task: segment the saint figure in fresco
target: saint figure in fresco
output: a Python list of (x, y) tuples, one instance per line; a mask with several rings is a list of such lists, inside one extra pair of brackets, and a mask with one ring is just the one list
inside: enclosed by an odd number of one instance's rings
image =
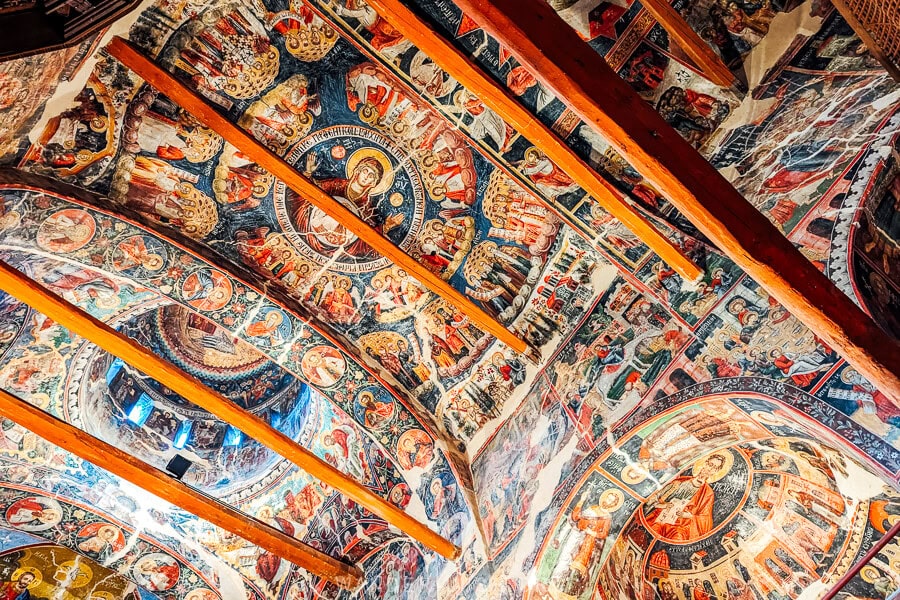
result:
[(180, 574), (180, 570), (178, 566), (174, 561), (170, 562), (158, 561), (148, 557), (138, 564), (137, 571), (143, 584), (153, 591), (163, 591), (172, 588), (178, 580)]
[(644, 517), (649, 528), (662, 537), (676, 541), (687, 541), (697, 539), (709, 533), (713, 528), (713, 510), (715, 494), (708, 481), (725, 468), (727, 460), (723, 454), (713, 454), (706, 459), (692, 475), (677, 477), (649, 500), (646, 507), (651, 511)]
[(520, 163), (522, 172), (532, 180), (537, 188), (547, 197), (556, 198), (578, 190), (579, 186), (564, 172), (545, 155), (537, 149), (531, 149), (526, 152), (524, 160)]
[(564, 572), (554, 575), (554, 585), (564, 594), (574, 597), (580, 596), (591, 584), (595, 567), (599, 564), (605, 543), (610, 531), (612, 515), (622, 504), (624, 498), (618, 490), (607, 490), (600, 497), (596, 504), (585, 507), (588, 497), (588, 492), (583, 493), (569, 517), (573, 531), (567, 535), (574, 537), (565, 542), (572, 553), (571, 560)]
[(27, 530), (43, 530), (60, 522), (62, 515), (59, 509), (34, 498), (25, 498), (14, 503), (7, 511), (6, 518), (9, 524), (15, 527)]
[(0, 587), (0, 600), (30, 600), (31, 596), (28, 588), (35, 580), (35, 576), (32, 572), (26, 571), (19, 575), (16, 579), (3, 583)]
[[(376, 149), (365, 149), (352, 155), (347, 163), (346, 177), (315, 178), (314, 174), (319, 167), (319, 161), (316, 153), (312, 152), (307, 156), (304, 175), (314, 181), (318, 187), (356, 215), (386, 235), (390, 231), (402, 223), (406, 216), (401, 212), (383, 218), (379, 209), (379, 198), (389, 189), (393, 181), (392, 167), (386, 155)], [(293, 211), (294, 224), (304, 237), (307, 244), (316, 251), (328, 255), (339, 247), (352, 256), (361, 257), (370, 255), (373, 251), (367, 244), (353, 235), (342, 225), (303, 201), (295, 200)]]
[(364, 421), (366, 426), (370, 428), (377, 428), (390, 419), (394, 411), (393, 403), (378, 401), (371, 392), (366, 391), (359, 395), (359, 403), (364, 409)]
[(335, 12), (342, 17), (356, 19), (372, 36), (370, 44), (383, 55), (391, 60), (402, 54), (411, 47), (411, 43), (403, 38), (402, 34), (385, 20), (363, 0), (341, 0), (334, 3)]
[(267, 341), (269, 345), (275, 345), (284, 341), (283, 333), (281, 328), (284, 321), (284, 314), (280, 311), (276, 310), (272, 310), (261, 320), (255, 321), (246, 327), (246, 332), (248, 336), (256, 338), (262, 338)]

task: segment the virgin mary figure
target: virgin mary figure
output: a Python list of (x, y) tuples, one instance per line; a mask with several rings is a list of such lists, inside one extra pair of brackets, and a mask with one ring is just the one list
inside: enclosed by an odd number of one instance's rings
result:
[[(381, 151), (369, 147), (355, 152), (347, 161), (345, 177), (315, 178), (314, 174), (319, 165), (316, 153), (312, 151), (307, 157), (304, 175), (309, 178), (322, 190), (363, 220), (385, 235), (405, 219), (404, 213), (397, 213), (384, 218), (380, 210), (380, 199), (392, 186), (394, 178), (393, 169), (387, 156)], [(295, 225), (307, 244), (318, 253), (328, 255), (341, 248), (349, 255), (359, 258), (373, 256), (374, 252), (370, 246), (358, 238), (342, 224), (302, 199), (295, 197), (292, 201), (292, 214)]]

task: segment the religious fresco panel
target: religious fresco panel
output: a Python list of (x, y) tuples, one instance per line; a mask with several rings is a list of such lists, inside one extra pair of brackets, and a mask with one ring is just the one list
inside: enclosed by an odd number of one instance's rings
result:
[(891, 140), (897, 133), (897, 88), (867, 53), (859, 52), (858, 39), (837, 13), (832, 12), (824, 21), (820, 30), (807, 40), (794, 44), (754, 90), (741, 109), (749, 111), (742, 119), (725, 123), (704, 151), (714, 165), (758, 208), (815, 262), (825, 264), (831, 256), (829, 241), (835, 236), (844, 237), (848, 234), (841, 209), (846, 197), (853, 194), (854, 182), (859, 176), (870, 178), (872, 174), (861, 152), (878, 153), (895, 143)]
[[(116, 227), (85, 207), (57, 210), (47, 203), (50, 216), (37, 229), (35, 243), (69, 253), (67, 262), (59, 263), (35, 256), (23, 237), (5, 240), (5, 258), (74, 302), (119, 323), (122, 330), (298, 440), (335, 467), (366, 483), (372, 490), (404, 508), (416, 493), (423, 499), (426, 518), (434, 521), (443, 534), (458, 541), (467, 527), (468, 510), (454, 474), (428, 434), (420, 429), (397, 429), (406, 419), (403, 406), (374, 381), (361, 385), (347, 413), (333, 408), (326, 399), (285, 370), (266, 360), (266, 344), (254, 339), (253, 323), (266, 324), (268, 314), (288, 315), (277, 308), (263, 309), (245, 329), (250, 335), (246, 342), (220, 321), (207, 320), (185, 306), (210, 315), (223, 308), (215, 289), (235, 290), (236, 285), (222, 275), (198, 301), (180, 305), (160, 300), (148, 288), (134, 287), (119, 275), (133, 269), (166, 270), (165, 261), (177, 260), (176, 274), (186, 282), (180, 287), (158, 277), (141, 279), (159, 294), (187, 286), (198, 271), (189, 268), (196, 258), (173, 246), (159, 246), (158, 240), (137, 227), (118, 220)], [(45, 319), (24, 314), (19, 305), (10, 304), (7, 340), (19, 339), (21, 346), (7, 350), (8, 361), (0, 380), (5, 386), (135, 454), (156, 457), (161, 467), (178, 449), (197, 463), (189, 469), (187, 480), (241, 505), (244, 510), (329, 553), (358, 560), (398, 535), (353, 502), (339, 500), (332, 490), (276, 460), (260, 446), (88, 344), (82, 344)], [(102, 271), (83, 267), (98, 261), (75, 258), (85, 237), (104, 236), (102, 226), (124, 242), (106, 244), (113, 265)], [(204, 545), (237, 565), (246, 565), (246, 550), (215, 531), (197, 530), (188, 518), (181, 529), (205, 540)], [(274, 591), (290, 571), (274, 557), (261, 555), (244, 568), (243, 575)], [(413, 486), (403, 480), (404, 470), (433, 468), (428, 485)], [(320, 386), (326, 383), (312, 360), (300, 360), (298, 372)], [(5, 435), (13, 449), (19, 447), (21, 436), (14, 430)], [(16, 223), (26, 225), (39, 215), (32, 209)], [(383, 450), (397, 434), (395, 459)], [(314, 346), (311, 351), (327, 358), (328, 346)], [(123, 245), (139, 246), (121, 254)], [(72, 237), (61, 234), (64, 226)]]
[[(290, 338), (281, 340), (273, 347), (261, 343), (257, 348), (265, 355), (276, 360), (287, 370), (338, 403), (349, 416), (355, 414), (355, 397), (347, 397), (359, 388), (378, 383), (375, 379), (306, 322), (280, 309), (258, 293), (233, 280), (196, 256), (174, 246), (169, 247), (165, 263), (160, 261), (161, 256), (138, 244), (135, 252), (154, 268), (152, 278), (142, 279), (143, 283), (204, 315), (212, 323), (253, 345), (264, 330), (276, 328), (275, 319), (265, 318), (270, 314), (280, 314), (292, 321)], [(117, 261), (117, 250), (132, 244), (147, 231), (119, 219), (87, 208), (63, 208), (72, 201), (20, 189), (17, 201), (35, 204), (18, 204), (18, 211), (8, 208), (8, 223), (6, 245), (27, 252), (34, 249), (54, 247), (68, 254), (67, 259), (76, 263), (103, 266), (120, 277), (133, 266), (127, 261)], [(424, 467), (433, 461), (434, 453), (426, 450), (434, 444), (431, 438), (402, 403), (397, 401), (393, 427), (385, 429), (378, 441), (387, 447), (414, 453), (415, 458), (407, 461)], [(95, 250), (98, 240), (108, 250), (104, 255)], [(66, 282), (79, 288), (78, 274)], [(7, 191), (6, 200), (14, 203), (12, 191)], [(401, 444), (401, 433), (410, 432)], [(99, 295), (86, 289), (88, 296)], [(29, 225), (37, 229), (28, 234)]]
[[(546, 379), (541, 378), (530, 391), (514, 416), (504, 423), (474, 460), (472, 466), (476, 492), (480, 499), (479, 511), (489, 558), (493, 559), (519, 533), (531, 510), (531, 502), (538, 490), (540, 472), (571, 440), (576, 432), (572, 417), (558, 399)], [(572, 466), (568, 465), (562, 467), (562, 478)]]
[[(78, 555), (72, 551), (58, 546), (42, 545), (29, 545), (16, 549), (3, 551), (0, 558), (0, 590), (10, 597), (37, 598), (63, 597), (78, 598), (92, 598), (107, 600), (150, 600), (158, 596), (138, 588), (132, 583), (94, 561)], [(144, 583), (151, 583), (145, 577)]]
[(90, 39), (73, 47), (0, 63), (0, 139), (0, 164), (11, 165), (19, 161), (29, 145), (27, 135), (35, 125), (47, 101), (54, 93), (59, 84), (70, 80), (95, 48), (96, 40)]
[[(14, 579), (30, 569), (36, 576), (29, 590), (33, 597), (52, 597), (45, 594), (54, 591), (52, 587), (41, 589), (41, 583), (65, 589), (66, 584), (77, 588), (95, 581), (86, 591), (102, 591), (103, 581), (111, 585), (106, 594), (126, 594), (118, 596), (105, 596), (101, 593), (97, 598), (131, 598), (128, 594), (139, 588), (151, 592), (192, 592), (195, 599), (211, 600), (220, 596), (213, 591), (217, 577), (214, 571), (200, 572), (191, 563), (202, 563), (202, 559), (193, 552), (184, 557), (115, 518), (68, 499), (79, 485), (68, 476), (55, 482), (52, 490), (31, 488), (20, 476), (24, 473), (31, 475), (52, 475), (53, 469), (36, 469), (30, 472), (18, 461), (11, 463), (4, 457), (5, 467), (17, 466), (9, 473), (23, 481), (17, 484), (5, 483), (0, 493), (3, 513), (2, 526), (6, 530), (23, 532), (43, 543), (49, 542), (57, 546), (58, 552), (68, 558), (52, 565), (63, 570), (50, 572), (56, 576), (45, 579), (40, 574), (40, 563), (49, 556), (35, 556), (19, 550), (5, 550), (1, 560), (7, 578)], [(121, 495), (114, 501), (131, 505), (124, 510), (133, 512), (138, 508), (133, 498)], [(102, 578), (94, 579), (93, 564)], [(143, 598), (154, 598), (158, 596), (144, 593)], [(78, 565), (87, 565), (87, 569), (78, 569)], [(89, 467), (87, 471), (96, 473), (96, 469)], [(25, 547), (37, 548), (33, 543)]]
[[(141, 14), (131, 36), (154, 51), (159, 61), (225, 111), (234, 120), (408, 253), (465, 293), (490, 314), (540, 349), (555, 337), (557, 306), (546, 306), (541, 279), (554, 270), (585, 281), (593, 268), (589, 250), (572, 259), (568, 229), (507, 171), (498, 167), (445, 117), (422, 100), (417, 91), (350, 37), (339, 35), (309, 6), (222, 5), (209, 8), (202, 19), (187, 19), (180, 7), (162, 4)], [(461, 418), (453, 408), (436, 406), (446, 387), (489, 403), (481, 411), (490, 415), (498, 401), (465, 382), (499, 350), (489, 350), (494, 340), (462, 314), (427, 292), (404, 271), (393, 267), (355, 236), (253, 164), (155, 90), (143, 85), (114, 61), (102, 56), (76, 106), (52, 120), (24, 164), (29, 169), (89, 186), (166, 227), (174, 228), (260, 277), (349, 346), (364, 363), (429, 412), (447, 412), (456, 434)], [(239, 36), (256, 62), (246, 73), (236, 66)], [(191, 307), (204, 311), (220, 308), (199, 298)], [(200, 281), (187, 281), (189, 297)], [(531, 151), (529, 161), (543, 160)]]
[[(147, 5), (130, 37), (239, 125), (395, 243), (505, 323), (540, 351), (523, 355), (510, 352), (182, 110), (101, 52), (87, 82), (30, 137), (12, 136), (7, 156), (27, 170), (86, 187), (109, 202), (25, 180), (0, 187), (0, 254), (40, 283), (126, 333), (266, 420), (463, 548), (452, 565), (185, 401), (8, 297), (0, 297), (0, 386), (156, 464), (181, 451), (194, 460), (187, 479), (270, 525), (365, 570), (363, 589), (346, 592), (108, 476), (5, 420), (0, 425), (0, 586), (22, 577), (20, 548), (53, 543), (98, 563), (132, 585), (173, 600), (361, 598), (718, 599), (792, 598), (826, 589), (895, 522), (900, 511), (900, 409), (703, 240), (631, 167), (448, 0), (419, 0), (413, 4), (698, 259), (707, 271), (696, 286), (683, 281), (528, 141), (399, 34), (362, 0), (215, 2), (191, 0)], [(746, 97), (706, 83), (639, 2), (548, 1), (651, 104), (730, 179), (849, 295), (892, 331), (896, 303), (897, 91), (840, 17), (820, 2), (675, 2), (675, 6), (736, 70), (787, 13), (810, 24)], [(897, 589), (900, 549), (891, 543), (846, 589), (858, 598), (887, 598)], [(4, 108), (0, 92), (0, 123), (35, 120), (31, 99)], [(11, 81), (7, 96), (18, 98), (23, 86)]]
[[(217, 482), (219, 495), (229, 492), (224, 499), (289, 534), (297, 537), (327, 553), (357, 560), (398, 536), (382, 520), (375, 518), (353, 502), (339, 499), (331, 489), (295, 469), (286, 469), (283, 462), (272, 470), (260, 465), (245, 468), (258, 475), (253, 480)], [(349, 419), (330, 410), (328, 403), (316, 395), (307, 408), (310, 416), (303, 425), (307, 432), (291, 434), (317, 454), (340, 469), (368, 483), (373, 490), (387, 495), (401, 507), (406, 507), (411, 497), (410, 488), (387, 456), (364, 437)], [(248, 552), (247, 545), (184, 514), (179, 517), (175, 533), (201, 540), (204, 548), (239, 569), (242, 575), (258, 582), (259, 588), (274, 590), (289, 573), (289, 565), (267, 552)], [(30, 461), (56, 468), (87, 470), (87, 475), (94, 475), (95, 470), (61, 454), (48, 456), (40, 441), (36, 448), (34, 436), (18, 428), (4, 425), (3, 446), (5, 453)], [(134, 411), (129, 412), (127, 421), (119, 424), (122, 432), (116, 444), (144, 457), (149, 449), (138, 444), (160, 435), (159, 421), (166, 415), (178, 414), (170, 399), (169, 412), (151, 410), (151, 417), (140, 426), (133, 422)], [(127, 541), (122, 536), (104, 545), (96, 530), (103, 525), (80, 529), (77, 549), (100, 558), (117, 557)], [(227, 470), (231, 453), (201, 457), (203, 453), (197, 430), (202, 425), (216, 421), (192, 420), (194, 428), (182, 452), (202, 465), (218, 461)], [(34, 482), (35, 472), (19, 462), (6, 471), (17, 483)], [(439, 504), (455, 516), (456, 539), (465, 525), (463, 516), (458, 514), (464, 505), (449, 506), (434, 497), (424, 500), (429, 504)], [(111, 499), (114, 507), (120, 505), (115, 485), (97, 485), (97, 491)], [(175, 515), (149, 507), (149, 517), (162, 525)], [(238, 441), (237, 453), (259, 456), (259, 449), (246, 441)], [(442, 475), (447, 495), (454, 496), (455, 478), (449, 470)], [(47, 519), (56, 519), (60, 502), (53, 498), (46, 506)], [(210, 485), (210, 481), (197, 481), (197, 468), (192, 464), (186, 479), (193, 484)], [(122, 367), (109, 385), (108, 393), (120, 392)], [(34, 526), (26, 530), (37, 532), (47, 529), (39, 516), (34, 516)], [(114, 415), (95, 414), (94, 421), (115, 421)], [(69, 388), (69, 397), (77, 397), (81, 390), (77, 385)], [(124, 509), (127, 514), (136, 510), (132, 500)], [(16, 517), (6, 517), (11, 525), (17, 525)], [(30, 503), (35, 512), (41, 500)], [(82, 427), (90, 431), (97, 428), (81, 423)], [(234, 484), (243, 485), (243, 490), (234, 490)], [(445, 529), (444, 534), (454, 538), (453, 532)], [(70, 486), (67, 493), (77, 492)]]
[(591, 439), (603, 436), (606, 428), (631, 411), (683, 347), (694, 340), (688, 328), (657, 302), (640, 293), (639, 288), (618, 276), (600, 296), (584, 323), (561, 348), (545, 371), (555, 392), (575, 417), (580, 430)]
[[(584, 39), (588, 40), (626, 80), (690, 141), (699, 147), (739, 104), (739, 97), (731, 91), (716, 87), (701, 77), (682, 56), (669, 54), (665, 36), (654, 35), (654, 22), (637, 2), (617, 6), (613, 3), (591, 2), (555, 6)], [(586, 126), (517, 62), (510, 52), (482, 30), (449, 0), (419, 0), (412, 6), (453, 41), (477, 63), (514, 94), (623, 194), (661, 224), (697, 260), (703, 260), (707, 249), (697, 246), (697, 232), (603, 139)], [(580, 189), (568, 189), (558, 182), (555, 194), (545, 195), (589, 237), (594, 237), (593, 224), (611, 221), (606, 212)], [(545, 166), (529, 158), (529, 146), (510, 143), (508, 148), (499, 148), (503, 158), (539, 191), (546, 187), (545, 180), (554, 173), (549, 163)], [(636, 252), (638, 244), (632, 239), (624, 238), (610, 225), (612, 238), (602, 235), (596, 239), (599, 248), (615, 256)], [(492, 113), (473, 101), (477, 121)], [(447, 105), (452, 101), (444, 97), (435, 101)], [(612, 45), (592, 42), (601, 40), (615, 41)], [(637, 266), (626, 261), (625, 268)], [(453, 113), (449, 105), (445, 112)]]
[[(561, 490), (562, 513), (549, 530), (536, 559), (537, 578), (528, 598), (594, 598), (595, 588), (602, 598), (658, 597), (687, 599), (705, 595), (720, 597), (796, 597), (818, 580), (833, 581), (842, 556), (859, 556), (884, 530), (884, 507), (897, 504), (897, 494), (836, 447), (816, 436), (793, 416), (770, 402), (736, 393), (660, 414), (629, 434), (618, 437), (615, 447), (598, 456), (592, 467), (580, 468), (581, 480)], [(854, 589), (863, 589), (885, 574), (874, 572), (853, 581)], [(861, 485), (873, 488), (874, 494), (854, 492)], [(889, 565), (894, 550), (885, 552)]]

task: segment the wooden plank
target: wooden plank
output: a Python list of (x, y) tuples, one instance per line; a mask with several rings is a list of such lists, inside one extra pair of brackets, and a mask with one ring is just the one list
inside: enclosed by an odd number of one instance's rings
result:
[(349, 590), (357, 589), (363, 582), (365, 574), (356, 566), (342, 562), (274, 528), (192, 488), (164, 472), (49, 414), (4, 390), (0, 390), (0, 414), (59, 447), (132, 484), (165, 501), (175, 505), (280, 557), (310, 572)]
[(725, 87), (730, 87), (736, 83), (737, 79), (730, 69), (726, 66), (719, 55), (698, 35), (678, 12), (670, 4), (671, 0), (642, 0), (642, 5), (660, 24), (668, 32), (670, 37), (700, 69), (705, 77), (717, 85)]
[[(466, 58), (464, 54), (406, 6), (401, 0), (367, 0), (368, 4), (377, 11), (406, 38), (501, 117), (535, 144), (559, 167), (604, 207), (609, 213), (620, 221), (687, 281), (697, 281), (703, 273), (670, 238), (663, 234), (634, 207), (625, 200), (616, 188), (583, 160), (551, 129), (520, 104), (511, 92)], [(557, 211), (551, 204), (544, 203), (549, 209)]]
[(458, 6), (501, 43), (588, 124), (601, 135), (703, 233), (785, 307), (888, 396), (900, 403), (900, 346), (808, 260), (787, 238), (645, 102), (542, 0), (457, 0)]
[(888, 72), (894, 80), (900, 82), (900, 68), (883, 49), (881, 44), (877, 41), (862, 22), (858, 18), (856, 12), (845, 0), (832, 0), (832, 3), (863, 42), (871, 53), (881, 64)]
[(480, 328), (518, 352), (523, 353), (529, 350), (529, 346), (451, 285), (427, 269), (354, 213), (327, 194), (293, 167), (246, 132), (222, 116), (201, 97), (117, 35), (107, 47), (107, 51), (149, 84), (157, 89), (239, 150), (251, 160), (279, 179), (305, 199), (351, 231), (375, 250), (405, 270), (431, 291), (451, 304), (467, 316)]
[[(216, 268), (238, 282), (261, 295), (266, 295), (269, 301), (301, 321), (302, 325), (314, 329), (338, 349), (348, 355), (353, 355), (346, 343), (320, 327), (298, 311), (288, 295), (278, 290), (266, 289), (266, 280), (262, 275), (242, 270), (240, 265), (222, 257), (214, 263), (204, 257), (204, 244), (170, 228), (160, 226), (149, 217), (125, 205), (112, 205), (91, 191), (41, 175), (6, 166), (0, 166), (0, 188), (5, 184), (21, 185), (30, 188), (36, 188), (60, 195), (106, 214), (121, 218), (143, 228), (164, 242), (183, 249), (203, 262)], [(371, 374), (396, 397), (402, 398), (396, 387), (379, 377), (377, 373), (370, 369)], [(407, 405), (407, 409), (421, 422), (428, 422), (415, 407)], [(293, 373), (302, 379), (302, 374)], [(334, 399), (328, 400), (337, 406)]]
[(183, 397), (237, 428), (293, 463), (315, 478), (325, 483), (446, 558), (454, 559), (459, 556), (460, 549), (360, 483), (339, 471), (257, 416), (252, 414), (206, 386), (176, 366), (157, 356), (148, 349), (44, 288), (4, 262), (0, 261), (0, 289), (73, 332), (146, 374)]

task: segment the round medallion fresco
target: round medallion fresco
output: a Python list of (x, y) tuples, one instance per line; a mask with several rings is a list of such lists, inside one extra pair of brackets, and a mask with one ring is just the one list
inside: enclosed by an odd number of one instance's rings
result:
[[(425, 190), (412, 158), (382, 134), (359, 126), (336, 126), (319, 131), (298, 143), (288, 156), (289, 160), (324, 191), (401, 248), (408, 249), (423, 225), (425, 210)], [(341, 224), (279, 182), (275, 188), (275, 203), (278, 220), (288, 238), (303, 256), (318, 264), (326, 264), (338, 271), (352, 273), (369, 272), (389, 266), (390, 262)]]
[(700, 540), (710, 535), (717, 525), (727, 520), (742, 503), (745, 497), (741, 491), (747, 489), (749, 474), (748, 466), (742, 454), (733, 449), (714, 453), (700, 459), (665, 485), (646, 502), (640, 515), (644, 524), (658, 539), (680, 544)]
[(797, 598), (813, 583), (833, 575), (838, 564), (851, 564), (864, 548), (861, 544), (870, 526), (885, 532), (883, 507), (894, 504), (895, 494), (840, 449), (810, 434), (803, 422), (773, 402), (744, 395), (740, 397), (711, 397), (697, 404), (659, 413), (636, 429), (617, 438), (617, 450), (601, 454), (559, 501), (562, 510), (539, 551), (531, 600), (567, 600), (655, 598), (666, 600), (781, 598)]
[(93, 238), (96, 228), (96, 224), (92, 216), (85, 211), (78, 209), (64, 209), (50, 216), (41, 224), (37, 237), (38, 245), (44, 249), (56, 253), (68, 253), (73, 252), (83, 247)]

